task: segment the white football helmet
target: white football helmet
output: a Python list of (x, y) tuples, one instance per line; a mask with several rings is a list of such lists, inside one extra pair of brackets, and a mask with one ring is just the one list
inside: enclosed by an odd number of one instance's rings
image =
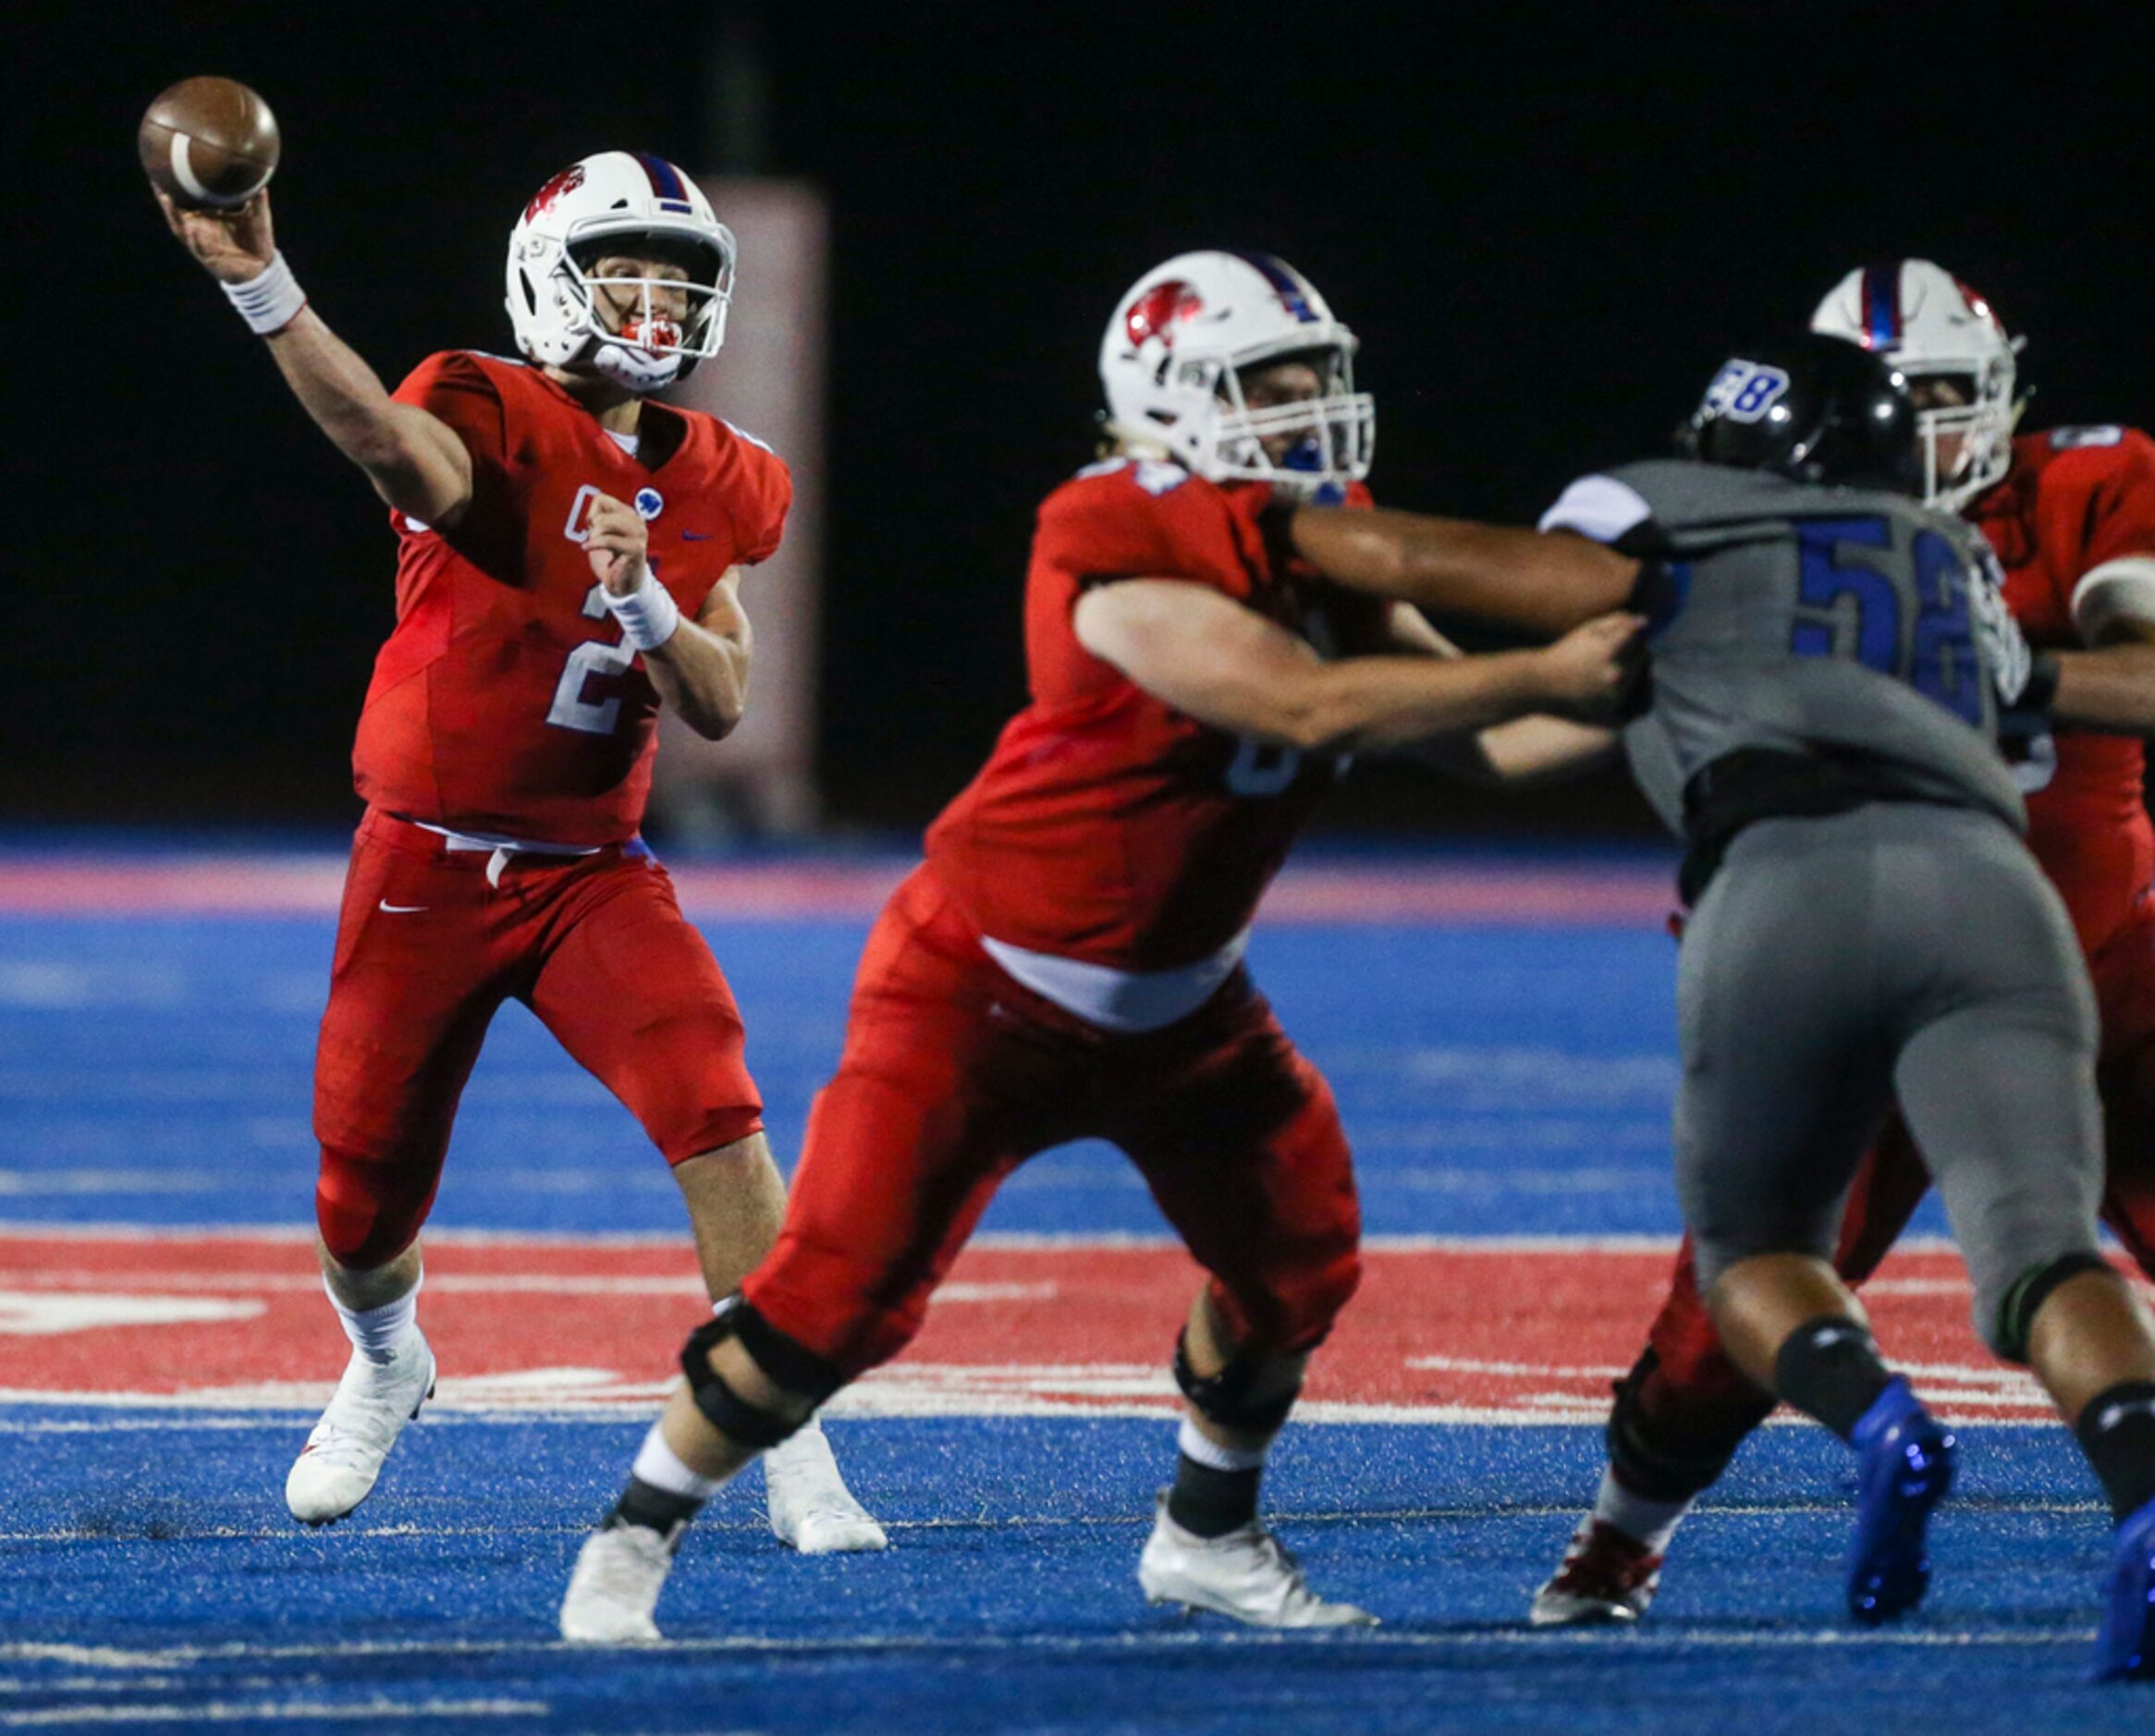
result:
[[(1852, 341), (1878, 353), (1919, 385), (1925, 378), (1948, 377), (1965, 400), (1965, 406), (1919, 410), (1916, 433), (1924, 461), (1925, 502), (1957, 512), (2003, 478), (2012, 465), (2012, 434), (2023, 405), (2015, 397), (2016, 355), (2024, 340), (2010, 336), (1984, 299), (1931, 261), (1909, 259), (1850, 272), (1818, 305), (1812, 317), (1811, 330)], [(1959, 436), (1959, 455), (1949, 467), (1939, 462), (1942, 441)]]
[[(720, 348), (735, 275), (737, 243), (696, 186), (671, 163), (645, 153), (606, 152), (584, 158), (551, 178), (528, 203), (511, 232), (507, 261), (507, 308), (520, 350), (534, 362), (595, 373), (641, 396), (676, 383)], [(690, 272), (687, 285), (658, 278), (609, 278), (610, 290), (633, 292), (639, 300), (612, 330), (599, 317), (586, 269), (602, 253), (625, 248), (671, 258)], [(686, 290), (687, 313), (678, 322), (655, 310), (654, 296)]]
[[(1309, 498), (1366, 476), (1374, 444), (1374, 400), (1353, 389), (1352, 360), (1359, 343), (1310, 283), (1289, 265), (1268, 255), (1201, 251), (1176, 256), (1147, 273), (1122, 297), (1102, 343), (1098, 364), (1112, 433), (1133, 447), (1160, 450), (1207, 480), (1261, 479)], [(1314, 361), (1325, 384), (1317, 397), (1251, 410), (1243, 397), (1241, 372), (1292, 357)], [(1265, 440), (1293, 433), (1303, 436), (1281, 460), (1266, 451)]]

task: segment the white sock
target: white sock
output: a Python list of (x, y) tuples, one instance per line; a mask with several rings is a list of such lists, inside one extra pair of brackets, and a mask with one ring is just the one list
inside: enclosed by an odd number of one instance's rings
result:
[(1186, 1414), (1181, 1423), (1177, 1439), (1178, 1450), (1197, 1463), (1218, 1471), (1233, 1473), (1260, 1469), (1266, 1461), (1267, 1448), (1255, 1450), (1240, 1449), (1222, 1446), (1204, 1434)]
[(1677, 1527), (1693, 1504), (1694, 1497), (1673, 1501), (1656, 1500), (1636, 1494), (1622, 1486), (1610, 1470), (1605, 1469), (1591, 1515), (1618, 1529), (1645, 1547), (1649, 1553), (1663, 1554)]
[(679, 1457), (664, 1437), (661, 1423), (655, 1422), (644, 1438), (631, 1468), (631, 1474), (638, 1480), (670, 1494), (689, 1499), (707, 1500), (724, 1485), (725, 1479), (707, 1478), (696, 1473)]
[(415, 1328), (417, 1297), (423, 1275), (411, 1290), (400, 1297), (370, 1310), (353, 1310), (339, 1299), (324, 1276), (324, 1288), (349, 1339), (370, 1361), (381, 1365), (391, 1362)]

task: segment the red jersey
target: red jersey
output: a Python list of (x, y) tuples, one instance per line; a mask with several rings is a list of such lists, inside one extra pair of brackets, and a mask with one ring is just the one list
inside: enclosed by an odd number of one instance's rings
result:
[[(1084, 649), (1072, 625), (1073, 607), (1086, 588), (1126, 578), (1167, 578), (1211, 587), (1321, 646), (1334, 630), (1371, 631), (1389, 605), (1333, 591), (1276, 544), (1261, 521), (1271, 490), (1258, 483), (1215, 484), (1167, 462), (1113, 460), (1089, 468), (1054, 492), (1040, 508), (1028, 573), (1025, 628), (1031, 703), (1005, 728), (986, 765), (927, 831), (929, 864), (985, 935), (1015, 947), (1138, 973), (1174, 969), (1212, 957), (1243, 930), (1306, 817), (1344, 762), (1238, 738), (1182, 715)], [(1347, 504), (1367, 507), (1369, 495), (1356, 484)]]
[(583, 546), (591, 501), (600, 492), (633, 504), (648, 523), (651, 572), (692, 619), (729, 566), (763, 560), (778, 547), (791, 495), (788, 470), (769, 450), (706, 414), (651, 403), (643, 407), (640, 457), (631, 457), (576, 400), (534, 366), (466, 352), (447, 352), (425, 360), (394, 395), (437, 416), (457, 433), (471, 456), (474, 493), (455, 525), (439, 531), (391, 513), (399, 539), (396, 626), (378, 655), (354, 745), (355, 786), (373, 806), (462, 831), (575, 845), (605, 845), (634, 835), (645, 808), (655, 741), (656, 691), (603, 602)]
[[(2084, 645), (2071, 617), (2074, 592), (2086, 573), (2117, 558), (2155, 554), (2155, 442), (2138, 430), (2084, 426), (2016, 436), (2012, 469), (2003, 482), (1983, 497), (1974, 515), (2006, 569), (2006, 602), (2033, 647), (2076, 649)], [(2063, 729), (2056, 733), (2057, 767), (2047, 784), (2028, 794), (2029, 844), (2066, 902), (2084, 950), (2092, 953), (2115, 931), (2155, 874), (2155, 838), (2144, 796), (2144, 750), (2139, 739)]]

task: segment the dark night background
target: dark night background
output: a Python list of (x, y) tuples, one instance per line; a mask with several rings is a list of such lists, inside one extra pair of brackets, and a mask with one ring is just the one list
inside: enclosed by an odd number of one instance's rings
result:
[[(316, 434), (210, 283), (165, 238), (133, 160), (136, 117), (165, 83), (208, 70), (254, 83), (284, 123), (277, 232), (320, 311), (391, 382), (431, 348), (510, 347), (499, 304), (502, 244), (516, 210), (553, 169), (598, 148), (650, 148), (689, 165), (807, 177), (826, 190), (834, 220), (822, 779), (839, 822), (915, 826), (967, 776), (1022, 691), (1017, 625), (1024, 548), (1037, 498), (1089, 455), (1096, 343), (1119, 292), (1157, 259), (1194, 245), (1264, 247), (1300, 264), (1363, 337), (1362, 381), (1377, 394), (1379, 498), (1463, 515), (1528, 518), (1580, 470), (1659, 449), (1728, 342), (1798, 323), (1843, 270), (1877, 255), (1928, 254), (1978, 285), (2030, 343), (2031, 422), (2155, 420), (2155, 246), (2146, 161), (2150, 84), (2122, 36), (2065, 34), (2071, 9), (1877, 6), (845, 6), (841, 5), (45, 8), (8, 39), (14, 273), (6, 362), (9, 623), (0, 690), (0, 819), (336, 822), (355, 814), (345, 754), (374, 648), (390, 622), (391, 541), (365, 483)], [(1640, 811), (1616, 784), (1501, 803), (1393, 773), (1361, 780), (1334, 811), (1342, 825), (1635, 828)]]

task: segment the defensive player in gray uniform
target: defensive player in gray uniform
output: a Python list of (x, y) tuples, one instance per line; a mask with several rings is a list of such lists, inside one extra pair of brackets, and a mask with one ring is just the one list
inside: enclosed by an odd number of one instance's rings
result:
[(1935, 1176), (1975, 1284), (1977, 1328), (2001, 1356), (2030, 1365), (2075, 1434), (2119, 1516), (2095, 1672), (2104, 1678), (2155, 1675), (2155, 1323), (2097, 1249), (2095, 1214), (2101, 1172), (2092, 995), (2063, 905), (2017, 837), (2026, 816), (1996, 744), (2002, 712), (2040, 713), (2058, 666), (2030, 656), (1997, 594), (1995, 562), (1959, 522), (1922, 508), (1914, 414), (1904, 376), (1854, 345), (1818, 336), (1730, 361), (1716, 376), (1688, 430), (1689, 458), (1635, 464), (1573, 484), (1536, 532), (1427, 520), (1407, 540), (1312, 508), (1295, 516), (1293, 538), (1329, 574), (1439, 610), (1552, 633), (1627, 603), (1651, 619), (1650, 688), (1623, 743), (1641, 789), (1689, 844), (1682, 891), (1695, 904), (1679, 966), (1681, 1082), (1675, 1126), (1678, 1192), (1715, 1328), (1745, 1375), (1835, 1431), (1857, 1454), (1858, 1512), (1847, 1590), (1858, 1619), (1883, 1621), (1915, 1605), (1928, 1585), (1927, 1520), (1952, 1481), (1957, 1445), (1880, 1357), (1861, 1306), (1830, 1265), (1843, 1192), (1896, 1099)]

